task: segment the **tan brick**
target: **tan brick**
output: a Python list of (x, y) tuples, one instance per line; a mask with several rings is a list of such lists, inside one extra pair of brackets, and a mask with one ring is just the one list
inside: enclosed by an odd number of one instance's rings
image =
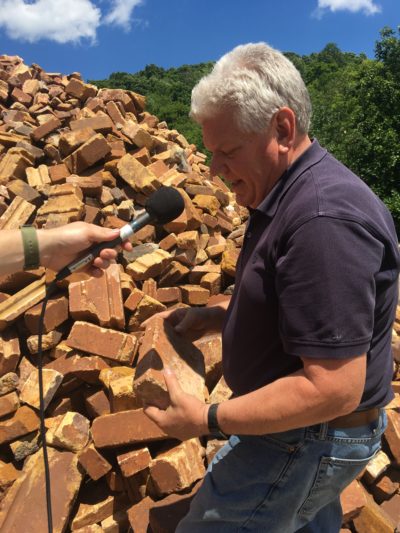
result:
[(3, 185), (7, 184), (10, 180), (17, 179), (22, 179), (25, 177), (26, 169), (32, 165), (32, 162), (21, 154), (8, 152), (0, 161), (0, 184)]
[(124, 135), (137, 146), (140, 148), (145, 148), (150, 151), (153, 146), (153, 140), (150, 134), (142, 127), (135, 122), (127, 120), (123, 125), (121, 130)]
[(113, 514), (117, 510), (116, 505), (115, 497), (107, 494), (102, 490), (100, 497), (92, 494), (91, 501), (80, 503), (78, 510), (71, 523), (72, 529), (74, 531), (80, 528), (100, 522)]
[(0, 304), (0, 331), (2, 331), (12, 322), (21, 315), (28, 309), (43, 299), (45, 295), (45, 279), (44, 277), (32, 283), (9, 298)]
[(141, 405), (144, 403), (149, 403), (156, 406), (160, 409), (164, 410), (169, 406), (170, 402), (168, 390), (165, 381), (164, 376), (162, 371), (153, 368), (149, 368), (135, 380), (134, 387), (137, 398)]
[(70, 347), (97, 355), (116, 361), (132, 364), (137, 348), (137, 341), (134, 336), (113, 330), (104, 328), (82, 321), (76, 321), (73, 326), (66, 342)]
[(97, 134), (91, 127), (86, 127), (84, 128), (64, 131), (60, 136), (59, 143), (59, 150), (62, 157), (67, 157), (78, 148), (85, 143)]
[(1, 375), (0, 380), (0, 396), (2, 396), (11, 392), (12, 392), (17, 389), (19, 379), (17, 374), (13, 372), (8, 372), (3, 375)]
[(112, 131), (113, 127), (113, 123), (109, 116), (105, 114), (99, 114), (93, 117), (81, 119), (70, 123), (70, 127), (72, 131), (89, 128), (93, 130), (97, 133), (107, 134)]
[(218, 273), (209, 273), (207, 274), (206, 274), (202, 277), (200, 282), (200, 286), (208, 290), (211, 296), (212, 295), (216, 295), (220, 293), (221, 291), (221, 275)]
[(27, 406), (21, 406), (12, 417), (2, 421), (0, 425), (0, 444), (7, 443), (36, 430), (39, 428), (39, 417), (32, 409)]
[(23, 84), (22, 89), (24, 93), (33, 96), (40, 90), (40, 85), (39, 80), (31, 79), (30, 80), (26, 80)]
[(27, 222), (36, 209), (36, 207), (22, 198), (17, 195), (0, 218), (0, 229), (19, 229), (19, 227)]
[(37, 167), (39, 168), (29, 167), (26, 170), (26, 174), (27, 180), (30, 186), (40, 191), (45, 189), (47, 185), (51, 184), (51, 180), (49, 174), (49, 170), (47, 166), (42, 164)]
[(236, 271), (236, 266), (239, 254), (239, 249), (232, 247), (227, 247), (222, 255), (221, 266), (221, 270), (226, 274), (232, 277), (235, 277)]
[(125, 118), (117, 104), (115, 102), (109, 101), (111, 102), (107, 102), (106, 107), (107, 112), (110, 117), (113, 121), (116, 126), (122, 126), (125, 122)]
[(189, 284), (200, 284), (201, 281), (206, 274), (211, 273), (219, 274), (221, 271), (220, 265), (209, 264), (205, 265), (198, 265), (194, 267), (191, 271), (189, 275)]
[(177, 241), (178, 241), (177, 237), (174, 233), (170, 233), (159, 242), (159, 247), (164, 250), (168, 251), (172, 249), (173, 247), (177, 245)]
[(133, 385), (133, 375), (128, 376), (124, 376), (111, 381), (109, 385), (110, 397), (110, 404), (111, 412), (115, 413), (132, 409), (136, 409), (141, 406), (136, 397), (136, 392)]
[(182, 300), (181, 292), (179, 287), (166, 287), (157, 289), (156, 298), (157, 300), (166, 305), (181, 302)]
[(31, 105), (32, 101), (32, 96), (23, 92), (22, 90), (17, 87), (16, 87), (12, 90), (11, 94), (11, 98), (16, 102), (18, 102), (28, 107)]
[(82, 201), (82, 193), (79, 187), (75, 184), (61, 184), (52, 186), (49, 192), (49, 198), (38, 210), (36, 218), (39, 225), (40, 225), (47, 221), (50, 215), (54, 214), (59, 215), (65, 215), (69, 222), (79, 220), (82, 218), (84, 211), (84, 205)]
[(226, 383), (223, 375), (218, 382), (212, 390), (209, 399), (209, 403), (220, 403), (229, 399), (232, 397), (232, 392)]
[(64, 163), (61, 163), (48, 167), (50, 179), (52, 184), (57, 184), (65, 182), (66, 177), (70, 175), (70, 172), (67, 167)]
[(158, 455), (152, 462), (150, 466), (150, 474), (152, 481), (157, 493), (160, 497), (168, 495), (174, 492), (179, 492), (192, 486), (194, 482), (202, 478), (205, 473), (205, 469), (202, 456), (204, 451), (198, 439), (190, 439)]
[(48, 430), (46, 434), (46, 440), (48, 444), (67, 450), (76, 452), (82, 450), (87, 445), (89, 438), (89, 433), (90, 423), (88, 419), (79, 413), (73, 412), (68, 412), (64, 415), (61, 415), (61, 420), (53, 427)]
[[(181, 336), (176, 333), (171, 325), (165, 320), (159, 317), (156, 317), (149, 322), (144, 334), (139, 351), (139, 360), (136, 369), (135, 376), (135, 380), (139, 379), (147, 370), (152, 369), (160, 370), (164, 366), (171, 368), (175, 373), (183, 390), (191, 394), (204, 401), (204, 377), (205, 373), (204, 362), (201, 352), (191, 343)], [(140, 396), (141, 400), (151, 404), (151, 398)]]
[(222, 339), (220, 334), (213, 334), (205, 336), (194, 342), (195, 346), (202, 352), (205, 364), (206, 380), (207, 387), (211, 391), (222, 376)]
[(94, 445), (98, 448), (107, 448), (118, 447), (131, 444), (147, 442), (166, 439), (167, 435), (153, 422), (143, 413), (142, 409), (125, 411), (108, 415), (101, 416), (95, 419), (92, 425), (92, 436), (94, 441)]
[[(49, 369), (43, 369), (43, 395), (44, 409), (46, 409), (56, 392), (63, 379), (63, 375), (55, 370)], [(23, 386), (20, 395), (21, 401), (28, 404), (38, 410), (40, 406), (39, 391), (38, 371), (34, 370), (29, 377)]]
[(101, 160), (110, 153), (110, 148), (106, 140), (102, 134), (97, 134), (77, 148), (74, 152), (65, 158), (64, 162), (68, 168), (73, 173), (79, 173), (85, 170)]
[(92, 480), (97, 480), (104, 476), (108, 472), (112, 469), (111, 465), (96, 449), (92, 443), (82, 451), (79, 455), (79, 462), (85, 470)]
[(128, 331), (134, 331), (139, 328), (142, 322), (146, 320), (155, 314), (160, 312), (166, 310), (166, 306), (157, 300), (145, 294), (138, 304), (134, 314), (130, 317), (128, 325)]
[(148, 168), (143, 165), (133, 156), (128, 153), (119, 160), (117, 167), (119, 175), (135, 190), (143, 193), (149, 195), (161, 186), (161, 184), (158, 179)]
[(197, 194), (192, 200), (194, 205), (200, 208), (208, 213), (213, 216), (216, 216), (220, 207), (220, 204), (216, 197), (202, 194)]
[[(42, 335), (42, 350), (45, 351), (50, 350), (56, 346), (61, 340), (62, 336), (62, 332), (57, 330), (53, 330)], [(37, 354), (39, 351), (39, 335), (31, 335), (26, 340), (28, 349), (31, 354)]]
[[(63, 296), (50, 299), (47, 303), (43, 324), (43, 333), (46, 333), (56, 328), (68, 319), (68, 299)], [(30, 332), (33, 334), (38, 334), (39, 330), (39, 321), (42, 309), (42, 304), (38, 304), (25, 312), (24, 319), (25, 324)]]
[(390, 463), (390, 460), (386, 453), (381, 450), (371, 459), (366, 467), (363, 478), (367, 483), (372, 483), (386, 470)]
[(183, 278), (190, 272), (189, 268), (182, 264), (177, 261), (170, 261), (172, 262), (168, 265), (160, 276), (157, 284), (161, 287), (167, 287), (175, 284)]
[(142, 256), (133, 262), (127, 265), (126, 272), (135, 280), (143, 280), (159, 276), (165, 269), (168, 264), (171, 260), (171, 255), (166, 251), (158, 249), (153, 252)]
[(96, 87), (92, 85), (86, 84), (80, 80), (72, 78), (66, 86), (65, 88), (65, 92), (83, 101), (87, 100), (88, 98), (96, 95), (97, 91)]
[(125, 321), (120, 280), (120, 269), (118, 264), (112, 264), (98, 277), (94, 277), (78, 282), (69, 284), (69, 300), (70, 312), (73, 319), (78, 320), (92, 321), (103, 327), (108, 327), (118, 329), (123, 329), (125, 325)]
[(210, 295), (210, 291), (204, 288), (197, 285), (183, 285), (180, 286), (182, 297), (182, 301), (187, 304), (192, 305), (206, 305), (209, 299)]

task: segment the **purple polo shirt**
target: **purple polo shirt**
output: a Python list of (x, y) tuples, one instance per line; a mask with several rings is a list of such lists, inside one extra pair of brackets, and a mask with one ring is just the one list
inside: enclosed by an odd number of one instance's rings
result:
[(390, 385), (392, 377), (391, 332), (397, 301), (397, 278), (400, 266), (398, 243), (391, 215), (384, 205), (362, 180), (334, 158), (315, 141), (286, 171), (257, 209), (252, 210), (237, 267), (235, 289), (226, 316), (223, 333), (223, 368), (226, 381), (236, 395), (241, 395), (261, 387), (302, 368), (301, 356), (320, 358), (350, 358), (367, 352), (367, 375), (365, 388), (359, 409), (384, 406), (393, 396)]

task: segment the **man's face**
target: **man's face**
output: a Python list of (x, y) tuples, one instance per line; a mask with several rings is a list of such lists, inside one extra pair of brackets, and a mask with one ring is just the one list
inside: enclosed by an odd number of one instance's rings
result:
[(212, 175), (221, 175), (229, 182), (239, 204), (248, 207), (256, 208), (266, 196), (284, 171), (279, 158), (278, 144), (273, 133), (273, 121), (266, 132), (246, 134), (240, 131), (230, 113), (226, 111), (216, 116), (203, 121), (202, 126), (204, 145), (213, 153), (210, 169)]

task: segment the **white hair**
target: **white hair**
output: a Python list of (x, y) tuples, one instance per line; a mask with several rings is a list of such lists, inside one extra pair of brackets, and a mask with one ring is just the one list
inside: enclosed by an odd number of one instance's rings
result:
[(281, 53), (265, 43), (251, 43), (238, 46), (223, 56), (215, 65), (211, 73), (203, 77), (193, 89), (190, 115), (196, 122), (201, 123), (206, 119), (217, 115), (221, 110), (228, 109), (232, 110), (239, 128), (244, 132), (261, 132), (266, 130), (274, 113), (284, 106), (289, 107), (295, 113), (297, 128), (300, 133), (307, 133), (309, 128), (311, 115), (311, 104), (309, 94), (300, 74), (292, 62)]

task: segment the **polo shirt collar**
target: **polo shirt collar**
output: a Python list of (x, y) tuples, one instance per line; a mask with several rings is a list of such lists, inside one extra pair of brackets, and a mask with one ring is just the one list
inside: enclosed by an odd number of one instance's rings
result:
[(314, 138), (311, 144), (286, 170), (282, 175), (273, 188), (259, 205), (254, 209), (250, 209), (250, 213), (259, 212), (273, 219), (279, 205), (281, 199), (286, 192), (299, 177), (308, 169), (320, 161), (326, 154), (327, 150), (321, 147), (317, 140)]

